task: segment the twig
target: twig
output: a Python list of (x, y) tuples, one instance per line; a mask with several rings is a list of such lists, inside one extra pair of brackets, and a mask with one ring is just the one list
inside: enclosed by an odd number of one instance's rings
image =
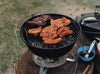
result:
[(85, 69), (82, 74), (86, 74), (90, 67), (90, 65), (88, 65)]
[(93, 61), (90, 69), (88, 73), (88, 74), (92, 74), (94, 68), (94, 64)]
[(75, 70), (74, 69), (74, 74), (76, 74), (77, 69), (78, 67), (78, 63), (76, 63)]

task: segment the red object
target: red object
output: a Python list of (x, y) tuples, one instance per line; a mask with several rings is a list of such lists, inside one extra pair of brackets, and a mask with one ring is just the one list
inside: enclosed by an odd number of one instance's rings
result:
[(98, 54), (100, 55), (100, 41), (97, 45)]

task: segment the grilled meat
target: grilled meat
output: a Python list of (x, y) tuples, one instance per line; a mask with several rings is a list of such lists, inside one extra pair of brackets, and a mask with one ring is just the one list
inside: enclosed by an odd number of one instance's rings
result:
[(73, 34), (73, 31), (71, 30), (67, 30), (65, 31), (64, 31), (58, 36), (63, 37), (67, 35), (72, 34)]
[(69, 30), (71, 29), (68, 27), (61, 27), (57, 32), (58, 36), (59, 35), (64, 31)]
[(46, 44), (52, 44), (50, 45), (55, 44), (56, 44), (62, 41), (62, 38), (59, 38), (55, 39), (47, 39), (43, 42)]
[(54, 35), (46, 37), (43, 37), (42, 39), (43, 41), (47, 39), (54, 39), (58, 37), (57, 33), (56, 35), (55, 33)]
[(63, 18), (57, 19), (55, 20), (51, 19), (51, 26), (55, 26), (59, 28), (62, 27), (64, 27), (70, 24), (72, 22), (70, 20), (64, 17)]
[[(54, 20), (52, 19), (51, 18), (49, 15), (43, 15), (41, 16), (36, 18), (31, 21), (27, 21), (28, 24), (35, 25), (39, 25), (39, 27), (37, 28), (30, 29), (28, 30), (29, 34), (38, 35), (36, 34), (40, 33), (40, 37), (42, 37), (42, 39), (44, 42), (44, 44), (56, 44), (62, 41), (62, 37), (67, 36), (65, 35), (73, 34), (73, 33), (72, 29), (71, 31), (69, 27), (65, 27), (71, 23), (71, 21), (70, 20), (64, 17), (59, 19)], [(50, 21), (51, 25), (49, 26), (47, 26), (42, 29), (41, 25), (42, 26), (45, 25), (47, 20), (52, 20)], [(60, 38), (58, 38), (59, 35)]]
[(57, 33), (57, 28), (50, 26), (46, 26), (48, 27), (43, 28), (42, 32), (40, 33), (40, 37), (49, 37)]
[(47, 15), (42, 15), (42, 16), (35, 18), (34, 19), (30, 21), (26, 21), (27, 24), (31, 25), (35, 25), (42, 26), (46, 25), (46, 21), (49, 20), (51, 20), (51, 16)]
[(36, 35), (42, 31), (42, 27), (40, 26), (37, 28), (29, 29), (28, 32), (30, 34)]
[(73, 33), (72, 29), (71, 31), (69, 27), (62, 27), (57, 31), (57, 35), (60, 35), (58, 36), (63, 37), (70, 34), (74, 34)]

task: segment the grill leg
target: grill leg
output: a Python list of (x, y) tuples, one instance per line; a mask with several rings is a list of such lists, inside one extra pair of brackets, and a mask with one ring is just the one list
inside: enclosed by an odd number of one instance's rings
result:
[(70, 53), (73, 57), (73, 59), (69, 58), (66, 58), (66, 61), (74, 62), (78, 60), (77, 59), (73, 53), (71, 51)]

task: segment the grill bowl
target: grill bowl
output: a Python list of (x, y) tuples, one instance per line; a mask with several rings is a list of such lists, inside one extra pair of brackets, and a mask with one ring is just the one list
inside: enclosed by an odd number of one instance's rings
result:
[[(62, 42), (61, 42), (57, 44), (52, 45), (48, 45), (44, 44), (41, 37), (38, 36), (40, 35), (35, 36), (28, 34), (28, 29), (32, 28), (36, 28), (34, 27), (33, 27), (25, 23), (27, 20), (26, 20), (22, 25), (20, 29), (20, 35), (23, 41), (25, 42), (29, 49), (30, 50), (35, 54), (42, 57), (47, 58), (54, 58), (62, 56), (69, 52), (73, 47), (75, 43), (79, 37), (81, 32), (81, 28), (74, 20), (69, 17), (64, 15), (58, 14), (52, 13), (54, 14), (43, 14), (35, 16), (34, 16), (29, 19), (28, 20), (31, 20), (42, 15), (50, 15), (52, 19), (56, 19), (60, 18), (65, 17), (71, 20), (71, 23), (68, 25), (71, 29), (72, 31), (73, 29), (74, 33), (73, 35), (69, 35), (64, 37), (63, 38)], [(47, 22), (46, 26), (50, 25), (50, 21), (47, 21)]]

